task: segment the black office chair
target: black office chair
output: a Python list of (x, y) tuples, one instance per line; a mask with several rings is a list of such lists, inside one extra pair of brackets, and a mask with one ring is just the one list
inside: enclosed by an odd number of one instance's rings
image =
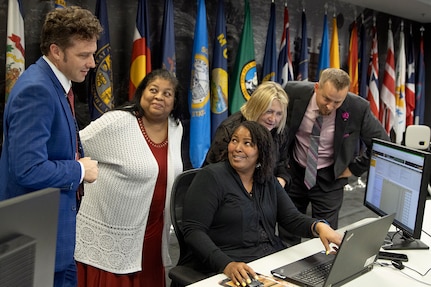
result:
[[(172, 188), (170, 208), (171, 214), (171, 218), (180, 249), (179, 262), (180, 265), (182, 258), (188, 254), (188, 250), (183, 237), (183, 225), (182, 217), (184, 201), (188, 188), (195, 175), (199, 169), (190, 169), (192, 170), (187, 170), (180, 174), (175, 180)], [(206, 278), (207, 276), (186, 266), (177, 265), (169, 271), (168, 275), (171, 280), (171, 287), (180, 287), (185, 286)]]

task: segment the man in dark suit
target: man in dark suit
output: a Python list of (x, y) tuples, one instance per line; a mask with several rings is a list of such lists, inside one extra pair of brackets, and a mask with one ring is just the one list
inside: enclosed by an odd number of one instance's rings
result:
[[(360, 97), (349, 92), (350, 82), (349, 75), (342, 70), (330, 68), (323, 71), (318, 83), (304, 82), (288, 82), (285, 88), (289, 98), (287, 125), (289, 129), (288, 148), (290, 157), (289, 164), (289, 170), (292, 178), (291, 187), (288, 192), (291, 198), (299, 210), (304, 213), (311, 202), (312, 217), (326, 220), (334, 229), (338, 228), (338, 217), (343, 199), (343, 188), (348, 182), (348, 176), (361, 176), (368, 168), (372, 137), (390, 140), (384, 129), (371, 112), (367, 101)], [(304, 181), (311, 136), (314, 123), (320, 114), (323, 120), (318, 144), (317, 169), (316, 183), (311, 186)], [(367, 149), (357, 156), (357, 146), (361, 139)]]
[(97, 40), (102, 30), (100, 23), (90, 11), (76, 7), (68, 7), (64, 9), (56, 9), (47, 14), (43, 27), (40, 46), (43, 56), (20, 76), (11, 91), (4, 113), (4, 143), (0, 163), (0, 200), (6, 199), (49, 187), (61, 188), (54, 279), (54, 286), (76, 286), (76, 269), (74, 256), (77, 203), (76, 191), (82, 181), (91, 182), (95, 181), (98, 174), (97, 161), (83, 155), (78, 148), (77, 128), (72, 110), (74, 101), (68, 102), (67, 94), (71, 89), (71, 81), (82, 82), (90, 69), (95, 67), (93, 55), (97, 48)]

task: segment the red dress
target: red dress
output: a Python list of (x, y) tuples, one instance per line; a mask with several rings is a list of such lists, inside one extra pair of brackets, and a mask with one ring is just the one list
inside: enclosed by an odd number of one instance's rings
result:
[(165, 287), (165, 271), (162, 260), (162, 252), (161, 247), (164, 222), (164, 212), (166, 195), (167, 177), (167, 155), (168, 149), (167, 140), (157, 145), (149, 139), (142, 124), (141, 126), (144, 136), (158, 163), (159, 170), (149, 214), (143, 245), (142, 267), (142, 271), (128, 274), (114, 274), (77, 261), (78, 275), (78, 287), (159, 287)]

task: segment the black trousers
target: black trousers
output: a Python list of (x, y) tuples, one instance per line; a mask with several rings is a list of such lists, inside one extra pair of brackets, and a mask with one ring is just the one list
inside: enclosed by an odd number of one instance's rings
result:
[[(310, 190), (305, 186), (304, 181), (305, 168), (301, 167), (298, 163), (294, 162), (290, 168), (292, 179), (291, 185), (288, 194), (299, 211), (305, 214), (307, 213), (307, 209), (311, 204), (311, 217), (318, 219), (325, 219), (333, 229), (338, 229), (338, 218), (343, 199), (344, 192), (342, 187), (338, 184), (334, 184), (334, 188), (328, 191), (322, 190), (319, 184), (319, 180), (323, 180), (317, 176), (317, 184), (312, 188)], [(300, 238), (289, 233), (281, 228), (279, 228), (279, 236), (287, 245), (294, 245), (301, 242)], [(324, 169), (332, 169), (334, 166), (331, 166)]]

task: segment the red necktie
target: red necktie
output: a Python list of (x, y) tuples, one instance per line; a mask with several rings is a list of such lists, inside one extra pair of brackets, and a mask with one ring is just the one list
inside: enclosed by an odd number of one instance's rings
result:
[(67, 94), (67, 98), (72, 112), (73, 116), (75, 116), (74, 103), (74, 95), (72, 89), (73, 88), (70, 88), (68, 93)]
[[(72, 88), (71, 87), (68, 93), (67, 92), (67, 97), (73, 116), (75, 119), (74, 100), (74, 96)], [(76, 146), (76, 160), (80, 159), (81, 155), (80, 151), (79, 150), (80, 142), (79, 137), (79, 133), (77, 125), (75, 120), (74, 118), (76, 130), (76, 141), (77, 139)], [(78, 187), (77, 192), (77, 198), (78, 202), (79, 202), (84, 194), (84, 190), (82, 182)]]

